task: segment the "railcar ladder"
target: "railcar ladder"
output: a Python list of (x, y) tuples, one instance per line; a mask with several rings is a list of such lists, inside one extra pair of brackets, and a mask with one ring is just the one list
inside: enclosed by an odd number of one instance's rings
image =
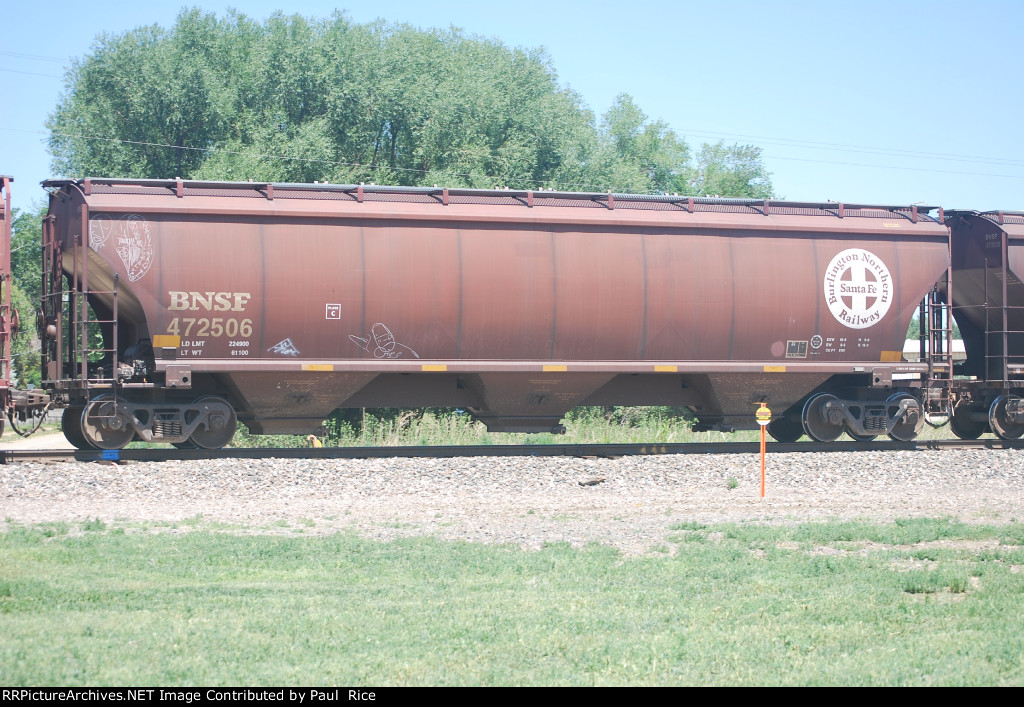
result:
[[(954, 362), (953, 351), (953, 323), (950, 306), (943, 301), (938, 287), (934, 287), (922, 302), (920, 308), (920, 352), (922, 361), (927, 361), (928, 367), (927, 379), (925, 383), (925, 415), (931, 417), (946, 417), (951, 409), (950, 398), (952, 387)], [(947, 271), (947, 292), (951, 291), (951, 272)]]
[[(987, 257), (985, 263), (985, 286), (984, 305), (986, 329), (985, 334), (985, 371), (987, 380), (1000, 383), (1003, 390), (1021, 386), (1024, 381), (1024, 331), (1011, 328), (1012, 322), (1024, 320), (1024, 316), (1011, 316), (1024, 314), (1024, 305), (1011, 305), (1010, 284), (1020, 287), (1021, 283), (1008, 268), (1008, 238), (1005, 230), (1001, 232), (1000, 255), (998, 263), (991, 263)], [(994, 298), (990, 290), (990, 271), (999, 283), (998, 297)], [(1020, 348), (1020, 353), (1014, 355), (1010, 352), (1012, 343)], [(1002, 213), (998, 216), (1002, 223)]]
[[(49, 338), (52, 344), (44, 347), (44, 364), (50, 381), (87, 399), (98, 388), (105, 394), (116, 394), (118, 387), (118, 275), (114, 272), (112, 290), (95, 290), (90, 288), (88, 247), (77, 236), (70, 252), (63, 249), (55, 231), (54, 220), (50, 217), (44, 222), (43, 273), (43, 309), (44, 326), (54, 328)], [(98, 317), (94, 308), (90, 316), (90, 298), (95, 302), (108, 298), (110, 302), (110, 318)], [(109, 346), (90, 344), (90, 329), (97, 326), (103, 331), (106, 327), (104, 340)], [(69, 255), (73, 258), (69, 276), (71, 288), (67, 291), (63, 288), (64, 260)], [(93, 360), (97, 354), (103, 354), (100, 361)]]
[(63, 288), (63, 278), (61, 262), (62, 246), (55, 236), (54, 216), (50, 215), (43, 218), (42, 247), (41, 308), (42, 368), (46, 382), (55, 382), (63, 377), (62, 364), (64, 352), (64, 303), (66, 299), (66, 293)]
[[(78, 320), (78, 349), (80, 356), (80, 379), (87, 383), (88, 387), (112, 388), (111, 393), (116, 393), (117, 387), (118, 353), (118, 276), (115, 272), (112, 291), (84, 290), (75, 294), (81, 314)], [(111, 319), (89, 318), (89, 295), (109, 295), (112, 300), (112, 308)], [(103, 325), (109, 325), (111, 330), (110, 339), (110, 347), (94, 347), (89, 344), (90, 325), (97, 325), (102, 329)], [(94, 354), (104, 354), (99, 366), (94, 366), (90, 375), (89, 365)], [(109, 377), (105, 374), (107, 360), (110, 365)]]
[[(11, 274), (0, 274), (0, 388), (5, 392), (11, 381), (12, 373), (11, 369), (13, 340), (13, 310), (10, 302)], [(2, 401), (6, 404), (6, 398)]]

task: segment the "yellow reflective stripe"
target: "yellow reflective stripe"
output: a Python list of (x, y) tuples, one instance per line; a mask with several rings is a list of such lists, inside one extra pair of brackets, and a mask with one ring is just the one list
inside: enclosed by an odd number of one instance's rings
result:
[(155, 335), (153, 338), (152, 344), (154, 348), (167, 348), (171, 347), (176, 348), (180, 347), (181, 337), (176, 335)]

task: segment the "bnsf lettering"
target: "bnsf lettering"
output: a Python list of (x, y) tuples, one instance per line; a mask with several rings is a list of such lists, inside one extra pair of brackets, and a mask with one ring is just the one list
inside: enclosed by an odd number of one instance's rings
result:
[(169, 291), (170, 302), (168, 309), (174, 311), (233, 311), (237, 312), (244, 311), (247, 303), (251, 298), (251, 294), (246, 292), (195, 292)]

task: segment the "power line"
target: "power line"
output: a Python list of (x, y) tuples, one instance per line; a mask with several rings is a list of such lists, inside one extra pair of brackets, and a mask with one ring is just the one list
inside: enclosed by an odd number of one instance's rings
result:
[[(359, 169), (386, 170), (424, 174), (433, 171), (451, 176), (472, 178), (480, 175), (443, 170), (428, 170), (420, 168), (394, 167), (299, 156), (265, 153), (253, 155), (243, 151), (212, 147), (195, 147), (143, 141), (135, 141), (104, 137), (65, 133), (52, 133), (60, 137), (113, 142), (124, 144), (212, 153), (245, 154), (263, 159), (327, 164)], [(793, 157), (764, 153), (763, 158), (824, 164), (838, 166), (850, 166), (880, 169), (888, 169), (968, 176), (980, 176), (1013, 179), (1024, 179), (1024, 175), (985, 173), (894, 165), (884, 165)], [(604, 186), (585, 184), (572, 184), (571, 186), (599, 191), (604, 189)], [(539, 184), (543, 181), (524, 178), (519, 181)]]
[[(681, 129), (677, 131), (685, 135), (758, 141), (765, 144), (815, 150), (845, 152), (886, 156), (985, 164), (1014, 167), (1024, 166), (1024, 160), (1001, 157), (955, 154), (854, 144), (804, 140), (777, 136), (770, 136), (696, 129)], [(69, 63), (73, 59), (0, 50), (0, 56), (9, 56), (14, 58), (63, 63)], [(902, 167), (890, 167), (894, 169), (913, 169), (917, 171), (934, 171), (941, 173), (1018, 178), (1012, 175), (1004, 175), (936, 170)], [(63, 78), (57, 75), (1, 68), (0, 71), (26, 75), (53, 78)], [(773, 155), (773, 159), (816, 162), (812, 159)], [(818, 161), (842, 166), (874, 166), (835, 161)], [(284, 159), (301, 159), (293, 156)]]
[[(937, 152), (854, 144), (813, 141), (776, 136), (769, 136), (695, 129), (681, 129), (677, 132), (690, 135), (749, 140), (755, 140), (768, 144), (797, 147), (807, 149), (848, 152), (886, 156), (899, 156), (950, 161), (987, 163), (1008, 166), (1024, 166), (1024, 159), (943, 153)], [(56, 57), (8, 51), (0, 51), (0, 56), (8, 56), (16, 58), (63, 63), (71, 63), (72, 57)], [(57, 75), (0, 68), (0, 71), (52, 78), (63, 78)], [(776, 156), (777, 159), (800, 160), (793, 157), (783, 158)], [(838, 165), (848, 165), (843, 162), (833, 162)], [(1005, 176), (984, 174), (979, 176)]]
[(0, 71), (11, 73), (34, 76), (55, 78), (59, 79), (64, 77), (58, 75), (46, 74), (37, 72), (33, 72), (23, 71), (12, 69), (0, 68)]
[(61, 64), (68, 64), (71, 60), (70, 56), (61, 57), (57, 56), (44, 56), (41, 54), (28, 54), (18, 51), (0, 51), (0, 56), (12, 56), (16, 58), (22, 58), (35, 59), (38, 61), (56, 61)]
[[(287, 155), (268, 153), (253, 154), (245, 151), (214, 147), (197, 147), (147, 141), (138, 141), (70, 133), (52, 133), (52, 135), (65, 138), (101, 141), (121, 144), (199, 152), (244, 155), (266, 160), (306, 162), (373, 171), (386, 170), (424, 175), (432, 172), (453, 177), (476, 178), (482, 177), (504, 185), (507, 181), (489, 176), (448, 170), (416, 168), (368, 164), (321, 158), (311, 158), (298, 155)], [(921, 172), (967, 176), (975, 176), (1008, 179), (1024, 179), (1024, 175), (973, 172), (956, 170), (944, 170), (927, 167), (915, 167), (903, 165), (884, 165), (833, 160), (819, 160), (766, 153), (761, 156), (767, 160), (785, 160), (830, 165)], [(564, 188), (572, 187), (580, 190), (605, 191), (609, 186), (577, 183), (564, 184)], [(524, 176), (516, 182), (543, 185), (543, 180), (530, 179)], [(4, 130), (48, 135), (45, 131), (33, 131), (10, 128), (0, 128)], [(911, 151), (905, 151), (907, 157), (911, 157)], [(725, 136), (730, 133), (718, 133)], [(1008, 163), (1002, 166), (1014, 166)]]
[[(136, 141), (96, 136), (54, 132), (52, 134), (60, 137), (102, 141), (133, 145), (200, 152), (244, 155), (269, 160), (307, 162), (375, 171), (391, 171), (423, 174), (434, 173), (456, 177), (477, 178), (481, 177), (505, 185), (506, 180), (494, 178), (488, 175), (478, 175), (447, 170), (375, 165), (320, 158), (312, 158), (290, 155), (279, 155), (267, 153), (252, 154), (244, 151), (213, 147), (194, 147), (144, 141)], [(580, 190), (607, 191), (607, 185), (567, 184)], [(517, 182), (544, 185), (544, 181), (520, 177)], [(42, 130), (37, 132), (45, 134)]]
[(857, 152), (872, 154), (946, 160), (1000, 164), (1011, 166), (1024, 166), (1024, 160), (980, 156), (962, 155), (880, 147), (800, 140), (781, 137), (761, 136), (734, 133), (693, 130), (680, 130), (679, 132), (686, 134), (748, 139), (757, 140), (771, 144), (786, 145), (808, 149)]
[(942, 170), (931, 168), (926, 168), (892, 165), (880, 165), (824, 160), (820, 160), (764, 154), (763, 158), (826, 164), (830, 165), (864, 167), (876, 169), (895, 169), (907, 171), (911, 171), (968, 176), (978, 176), (1014, 179), (1024, 179), (1024, 175), (1015, 175), (969, 172), (950, 170)]

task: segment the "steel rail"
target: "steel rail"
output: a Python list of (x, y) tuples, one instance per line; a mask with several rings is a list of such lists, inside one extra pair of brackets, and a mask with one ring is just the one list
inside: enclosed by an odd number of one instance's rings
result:
[[(760, 452), (759, 442), (724, 443), (720, 442), (702, 443), (671, 443), (498, 445), (355, 447), (283, 448), (227, 448), (215, 450), (160, 448), (131, 448), (116, 450), (0, 450), (0, 463), (69, 461), (110, 462), (174, 461), (241, 458), (248, 459), (325, 459), (418, 458), (541, 456), (613, 458), (625, 456), (707, 454), (756, 454)], [(873, 451), (911, 451), (969, 449), (1024, 449), (1024, 440), (1009, 441), (997, 438), (973, 440), (932, 440), (861, 442), (856, 441), (779, 443), (770, 441), (767, 446), (767, 454), (821, 452), (843, 453)]]

